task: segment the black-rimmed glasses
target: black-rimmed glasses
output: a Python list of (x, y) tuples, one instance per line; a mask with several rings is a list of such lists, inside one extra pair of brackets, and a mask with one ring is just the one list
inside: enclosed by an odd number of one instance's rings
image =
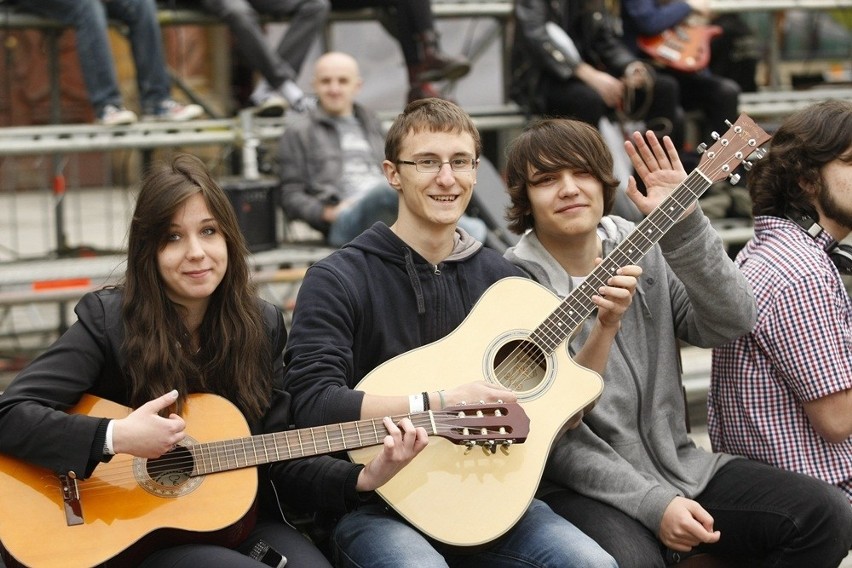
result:
[(449, 164), (453, 172), (465, 172), (472, 171), (475, 167), (479, 160), (469, 157), (458, 157), (447, 161), (443, 161), (432, 158), (424, 158), (412, 161), (406, 160), (400, 160), (396, 162), (400, 164), (414, 165), (417, 171), (421, 173), (438, 173), (444, 164)]

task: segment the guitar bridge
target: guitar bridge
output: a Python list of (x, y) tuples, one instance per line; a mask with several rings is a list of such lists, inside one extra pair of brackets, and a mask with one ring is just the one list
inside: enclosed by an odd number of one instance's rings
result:
[(66, 522), (68, 526), (80, 525), (84, 523), (78, 485), (76, 478), (76, 474), (71, 470), (67, 475), (60, 475), (59, 477), (63, 500), (64, 510), (66, 518)]

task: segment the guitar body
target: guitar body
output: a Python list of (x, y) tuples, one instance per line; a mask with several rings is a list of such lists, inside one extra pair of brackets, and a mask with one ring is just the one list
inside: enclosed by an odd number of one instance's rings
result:
[[(413, 390), (405, 385), (416, 385), (417, 390), (438, 391), (482, 379), (513, 388), (530, 421), (530, 430), (525, 443), (504, 448), (499, 446), (494, 454), (482, 448), (467, 449), (440, 439), (431, 439), (425, 450), (377, 491), (397, 512), (428, 536), (450, 545), (473, 546), (492, 541), (510, 529), (526, 511), (538, 486), (548, 454), (555, 440), (566, 428), (567, 422), (580, 411), (596, 402), (602, 392), (603, 384), (599, 375), (576, 364), (569, 355), (565, 341), (533, 365), (534, 373), (516, 373), (504, 367), (508, 352), (516, 353), (520, 344), (535, 348), (527, 340), (529, 333), (560, 305), (560, 299), (544, 287), (528, 279), (514, 277), (500, 280), (489, 288), (460, 326), (443, 339), (393, 358), (376, 368), (361, 381), (357, 388), (371, 394), (398, 395)], [(371, 447), (350, 452), (350, 458), (359, 463), (369, 462), (382, 448)], [(515, 384), (521, 374), (523, 382)]]
[[(257, 474), (254, 468), (232, 470), (208, 476), (187, 477), (179, 472), (163, 472), (153, 479), (146, 470), (146, 460), (119, 453), (108, 463), (99, 464), (89, 479), (77, 481), (82, 524), (68, 526), (59, 478), (51, 471), (0, 455), (0, 533), (3, 547), (21, 564), (38, 568), (93, 566), (112, 558), (146, 537), (154, 545), (158, 531), (174, 536), (173, 529), (202, 533), (231, 528), (250, 512), (256, 496)], [(239, 410), (224, 398), (209, 394), (189, 395), (184, 415), (187, 425), (187, 435), (195, 442), (249, 435), (248, 425)], [(128, 415), (129, 409), (106, 400), (87, 395), (70, 412), (119, 419)], [(218, 541), (222, 545), (237, 544)]]
[(712, 38), (722, 33), (722, 29), (718, 26), (694, 25), (679, 25), (656, 36), (639, 36), (637, 41), (641, 50), (647, 54), (658, 63), (678, 71), (689, 73), (698, 71), (707, 67), (709, 63), (711, 52), (710, 46)]

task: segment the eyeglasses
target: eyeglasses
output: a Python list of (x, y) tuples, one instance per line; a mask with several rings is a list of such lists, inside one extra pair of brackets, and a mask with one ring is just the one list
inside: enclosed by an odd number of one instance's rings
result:
[(413, 161), (403, 160), (396, 161), (400, 164), (414, 165), (417, 171), (423, 173), (438, 173), (444, 164), (449, 164), (453, 172), (463, 172), (472, 171), (478, 163), (478, 159), (467, 157), (458, 157), (447, 161), (442, 161), (432, 158), (424, 158)]

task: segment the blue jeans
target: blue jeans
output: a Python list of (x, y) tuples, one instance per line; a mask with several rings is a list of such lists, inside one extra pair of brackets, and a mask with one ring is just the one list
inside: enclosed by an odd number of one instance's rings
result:
[[(852, 510), (846, 497), (838, 488), (813, 478), (746, 459), (736, 459), (723, 466), (695, 499), (714, 518), (714, 529), (719, 530), (722, 536), (717, 543), (695, 547), (694, 552), (714, 554), (725, 561), (727, 565), (824, 568), (837, 566), (852, 547)], [(616, 558), (621, 568), (662, 568), (673, 562), (673, 553), (666, 550), (654, 532), (620, 510), (567, 489), (542, 497), (558, 513), (576, 525)]]
[[(398, 210), (398, 194), (388, 184), (381, 184), (370, 190), (350, 207), (340, 212), (335, 220), (331, 225), (326, 241), (335, 248), (347, 243), (376, 222), (381, 221), (388, 225), (393, 224), (396, 219)], [(480, 242), (484, 242), (487, 234), (487, 226), (482, 220), (471, 216), (463, 215), (458, 222), (458, 226)]]
[(26, 10), (48, 17), (57, 19), (75, 29), (78, 56), (86, 88), (96, 115), (100, 115), (106, 105), (122, 106), (122, 101), (108, 35), (108, 18), (121, 21), (128, 26), (130, 44), (136, 68), (137, 83), (143, 114), (153, 113), (159, 104), (170, 97), (170, 80), (165, 63), (161, 33), (157, 17), (157, 8), (154, 0), (112, 0), (105, 2), (98, 0), (22, 0), (22, 7)]
[(334, 565), (338, 568), (429, 568), (433, 567), (496, 568), (510, 567), (565, 568), (583, 567), (594, 568), (616, 567), (614, 559), (575, 527), (557, 515), (541, 501), (534, 500), (525, 514), (511, 530), (487, 548), (469, 552), (437, 543), (427, 538), (382, 504), (365, 505), (347, 514), (339, 522), (332, 533), (332, 552)]

